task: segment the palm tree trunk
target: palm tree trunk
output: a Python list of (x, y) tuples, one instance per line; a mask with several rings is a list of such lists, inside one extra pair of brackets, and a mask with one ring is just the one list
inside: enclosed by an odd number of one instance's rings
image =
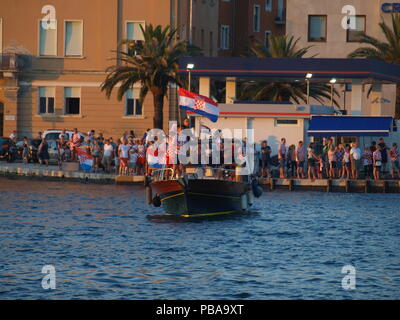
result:
[(395, 114), (395, 119), (400, 119), (400, 83), (397, 83), (396, 86), (396, 97)]
[(165, 94), (161, 90), (153, 89), (152, 91), (153, 95), (154, 107), (153, 128), (163, 129), (163, 108), (164, 98)]

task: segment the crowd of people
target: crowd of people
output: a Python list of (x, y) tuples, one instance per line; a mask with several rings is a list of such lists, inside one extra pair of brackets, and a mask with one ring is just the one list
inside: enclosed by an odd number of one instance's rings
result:
[[(280, 178), (317, 179), (356, 179), (360, 177), (378, 180), (385, 176), (390, 171), (392, 179), (400, 178), (400, 154), (397, 144), (393, 143), (391, 147), (387, 146), (383, 138), (379, 139), (378, 144), (374, 141), (362, 151), (357, 142), (346, 144), (340, 143), (335, 146), (331, 138), (324, 140), (322, 148), (311, 141), (307, 148), (301, 140), (297, 145), (286, 145), (286, 139), (282, 138), (278, 148), (277, 162), (273, 160), (271, 148), (266, 140), (261, 142), (259, 155), (260, 165), (260, 170), (259, 174), (263, 177), (273, 177), (273, 168), (278, 167)], [(61, 169), (64, 161), (78, 161), (78, 151), (82, 150), (93, 158), (92, 172), (99, 172), (113, 173), (121, 175), (141, 175), (150, 174), (152, 168), (147, 161), (147, 154), (152, 152), (152, 143), (146, 139), (149, 128), (141, 138), (137, 138), (133, 130), (126, 132), (116, 141), (111, 137), (105, 139), (102, 133), (96, 134), (95, 130), (89, 131), (84, 139), (76, 127), (70, 137), (64, 129), (60, 134), (57, 140), (58, 164)], [(47, 141), (39, 134), (40, 143), (37, 149), (37, 153), (40, 163), (48, 165), (49, 157), (49, 147)], [(23, 150), (23, 161), (27, 162), (29, 140), (24, 137)], [(182, 174), (184, 170), (183, 165), (179, 162), (170, 165), (166, 164), (176, 172)], [(184, 122), (184, 126), (177, 126), (178, 135), (188, 124)], [(182, 142), (178, 139), (175, 144), (178, 150), (182, 146)], [(221, 155), (221, 167), (226, 168), (223, 162), (224, 157)], [(219, 142), (220, 148), (223, 153), (223, 141)], [(245, 149), (246, 140), (242, 142)], [(13, 139), (17, 135), (13, 132)], [(234, 165), (229, 167), (234, 170)]]
[[(378, 144), (374, 141), (362, 151), (356, 141), (350, 144), (339, 144), (335, 146), (331, 138), (327, 139), (323, 145), (321, 152), (317, 152), (316, 145), (312, 142), (306, 147), (302, 141), (299, 141), (297, 146), (293, 145), (287, 146), (285, 138), (282, 138), (278, 148), (278, 159), (279, 177), (283, 178), (338, 179), (358, 179), (363, 172), (363, 178), (378, 180), (385, 176), (390, 169), (392, 179), (400, 178), (400, 161), (398, 145), (393, 143), (391, 149), (387, 146), (383, 138), (379, 139)], [(263, 141), (261, 145), (261, 175), (265, 177), (271, 177), (271, 149), (268, 145), (267, 141)]]

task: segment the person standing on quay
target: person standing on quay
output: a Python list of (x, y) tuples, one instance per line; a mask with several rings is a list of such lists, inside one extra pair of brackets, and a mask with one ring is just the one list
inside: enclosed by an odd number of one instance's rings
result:
[(378, 145), (380, 148), (382, 160), (382, 166), (381, 168), (383, 176), (385, 176), (387, 167), (388, 157), (388, 149), (385, 142), (383, 138), (380, 138), (379, 141)]
[(262, 169), (261, 173), (262, 177), (266, 177), (270, 178), (271, 176), (270, 166), (271, 164), (271, 158), (270, 156), (271, 152), (271, 148), (266, 140), (264, 140), (261, 145), (261, 155)]
[(74, 131), (75, 132), (71, 135), (70, 144), (72, 156), (72, 161), (76, 161), (77, 159), (77, 153), (76, 149), (81, 145), (81, 138), (77, 128), (75, 128)]
[(354, 142), (350, 151), (351, 164), (352, 178), (353, 179), (358, 179), (360, 166), (361, 160), (361, 151), (359, 148), (357, 143), (355, 142)]
[(399, 151), (397, 145), (397, 143), (393, 143), (391, 150), (389, 152), (390, 157), (391, 161), (391, 170), (392, 178), (395, 179), (395, 171), (397, 170), (398, 177), (400, 178), (400, 166)]
[(315, 154), (314, 149), (314, 143), (310, 143), (308, 148), (307, 151), (308, 171), (308, 178), (314, 180), (316, 179), (316, 170), (317, 160), (319, 160), (319, 157)]
[(38, 157), (40, 161), (40, 164), (46, 164), (47, 167), (48, 165), (49, 156), (48, 149), (48, 144), (45, 138), (43, 138), (40, 145), (39, 144), (38, 153)]
[(380, 178), (380, 172), (382, 164), (382, 157), (381, 148), (379, 144), (378, 146), (377, 144), (376, 149), (373, 153), (373, 167), (374, 165), (373, 172), (374, 178), (375, 180), (379, 180)]
[(278, 147), (278, 156), (279, 164), (280, 178), (283, 179), (285, 178), (285, 172), (286, 158), (287, 154), (286, 139), (282, 137), (281, 142)]
[(298, 144), (298, 145), (295, 150), (296, 159), (297, 165), (297, 177), (301, 179), (304, 179), (305, 177), (304, 169), (305, 155), (305, 150), (304, 146), (303, 141), (299, 141)]

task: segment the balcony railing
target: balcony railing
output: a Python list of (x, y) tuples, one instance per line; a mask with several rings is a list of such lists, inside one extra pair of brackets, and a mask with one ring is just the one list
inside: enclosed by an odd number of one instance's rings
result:
[(0, 71), (16, 71), (18, 67), (17, 56), (15, 53), (0, 53)]

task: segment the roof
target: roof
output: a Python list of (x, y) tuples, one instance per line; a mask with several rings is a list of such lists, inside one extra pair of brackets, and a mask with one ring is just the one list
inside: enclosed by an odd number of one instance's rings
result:
[(332, 78), (336, 78), (338, 83), (351, 82), (351, 79), (362, 79), (364, 83), (380, 82), (383, 83), (393, 83), (400, 82), (400, 66), (391, 64), (377, 60), (367, 59), (321, 58), (258, 58), (252, 57), (248, 58), (242, 57), (184, 57), (180, 59), (180, 71), (183, 75), (187, 72), (186, 67), (188, 63), (193, 63), (194, 67), (191, 71), (192, 75), (200, 76), (215, 77), (264, 78), (274, 81), (288, 81), (303, 80), (308, 72), (313, 74), (312, 80), (316, 81), (327, 80)]
[[(234, 104), (220, 104), (218, 105), (220, 112), (220, 117), (239, 117), (272, 118), (278, 117), (293, 118), (310, 118), (312, 114), (333, 114), (334, 110), (331, 106), (309, 106), (305, 105), (283, 104), (258, 104), (236, 103)], [(194, 116), (199, 116), (199, 115), (189, 112), (187, 113)]]
[(312, 116), (308, 132), (308, 136), (320, 136), (324, 137), (339, 136), (388, 136), (389, 134), (392, 122), (392, 117), (362, 116)]

